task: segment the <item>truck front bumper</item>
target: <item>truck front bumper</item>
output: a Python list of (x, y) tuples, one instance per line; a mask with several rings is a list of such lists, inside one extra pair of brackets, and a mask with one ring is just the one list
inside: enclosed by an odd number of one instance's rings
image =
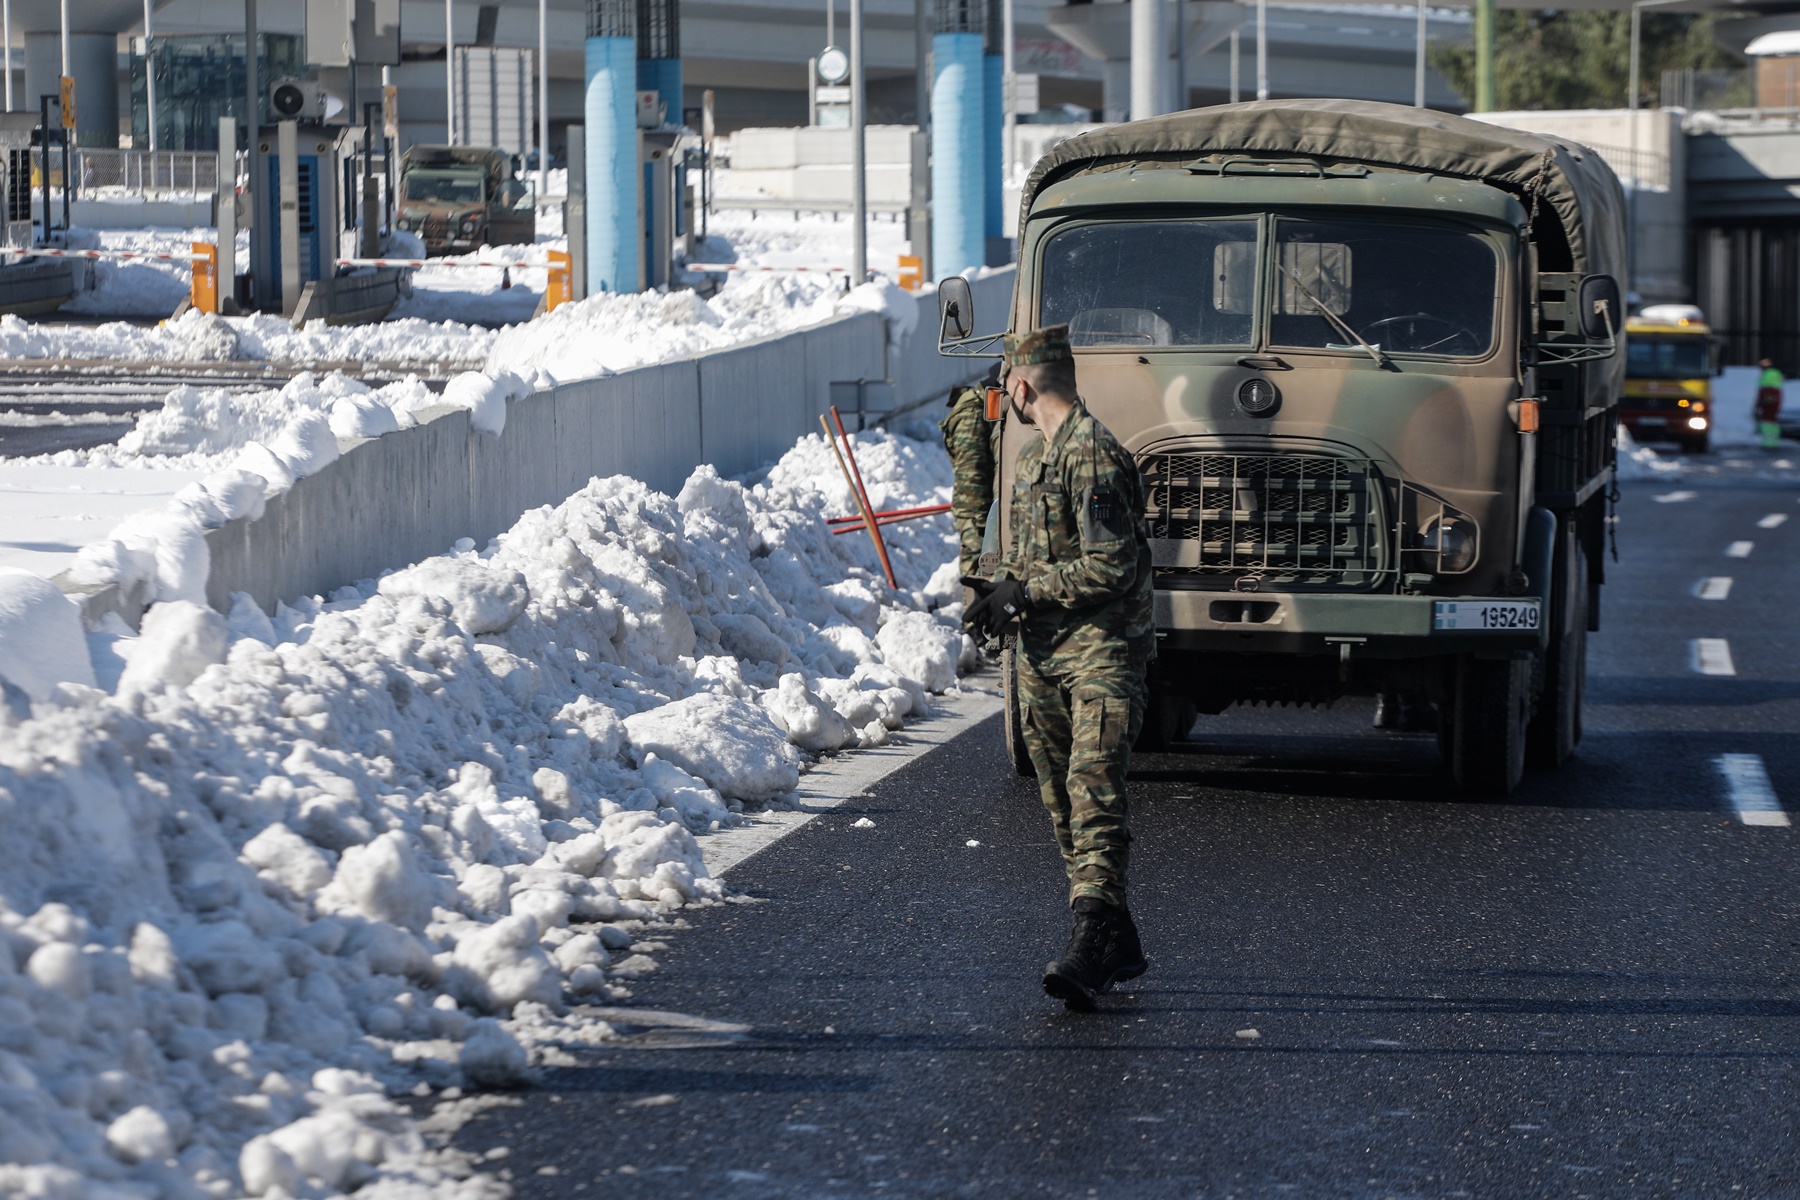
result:
[[(1501, 657), (1538, 650), (1545, 642), (1548, 612), (1538, 597), (1451, 597), (1293, 593), (1237, 593), (1157, 590), (1154, 597), (1159, 648), (1178, 651), (1304, 655), (1340, 653), (1348, 646), (1357, 657), (1410, 658), (1470, 652)], [(1516, 613), (1518, 604), (1536, 605), (1535, 622), (1528, 628), (1448, 628), (1460, 619), (1440, 607), (1456, 604), (1464, 622), (1483, 605), (1495, 605)]]

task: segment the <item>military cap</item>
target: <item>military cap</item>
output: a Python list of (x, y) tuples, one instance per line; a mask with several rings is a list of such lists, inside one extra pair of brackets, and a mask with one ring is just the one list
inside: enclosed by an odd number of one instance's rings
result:
[(1010, 367), (1073, 361), (1068, 324), (1057, 324), (1027, 332), (1006, 334), (1003, 343), (1005, 365)]

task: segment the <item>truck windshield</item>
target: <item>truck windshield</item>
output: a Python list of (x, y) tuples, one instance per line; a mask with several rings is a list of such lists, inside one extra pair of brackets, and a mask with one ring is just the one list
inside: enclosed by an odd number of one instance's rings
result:
[[(1253, 332), (1254, 254), (1257, 223), (1238, 219), (1088, 223), (1055, 235), (1042, 252), (1040, 325), (1068, 323), (1072, 344), (1091, 347), (1202, 346), (1250, 346)], [(1232, 248), (1249, 246), (1250, 255), (1235, 254)]]
[(411, 200), (474, 204), (480, 203), (483, 198), (483, 175), (475, 171), (437, 170), (416, 168), (406, 171), (402, 184), (403, 198)]
[(1497, 262), (1492, 246), (1474, 234), (1416, 225), (1283, 219), (1277, 223), (1276, 271), (1269, 341), (1272, 346), (1327, 349), (1362, 354), (1364, 342), (1386, 354), (1481, 355), (1490, 349), (1493, 339)]
[(1627, 333), (1627, 375), (1632, 378), (1647, 379), (1693, 379), (1706, 377), (1712, 374), (1708, 340), (1703, 336), (1660, 336), (1652, 334)]

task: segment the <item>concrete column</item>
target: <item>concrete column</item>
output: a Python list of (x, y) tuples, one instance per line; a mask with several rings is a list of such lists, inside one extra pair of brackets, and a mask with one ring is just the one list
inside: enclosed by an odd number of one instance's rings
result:
[(585, 107), (588, 288), (590, 293), (637, 291), (640, 276), (639, 213), (641, 186), (635, 110), (637, 71), (635, 37), (596, 36), (587, 38)]
[(1006, 166), (1003, 140), (1004, 118), (1004, 58), (997, 54), (985, 54), (983, 60), (983, 88), (984, 238), (997, 239), (1004, 238), (1003, 185)]
[(933, 265), (936, 278), (946, 278), (985, 264), (986, 212), (984, 158), (985, 147), (983, 41), (981, 33), (936, 33), (933, 46), (934, 74), (931, 117), (933, 217)]
[(1130, 116), (1132, 120), (1140, 120), (1162, 114), (1167, 90), (1162, 80), (1167, 49), (1161, 37), (1166, 31), (1165, 8), (1166, 0), (1130, 0), (1131, 97)]
[[(115, 148), (119, 137), (116, 33), (70, 32), (70, 69), (76, 81), (77, 145)], [(26, 31), (24, 36), (25, 109), (37, 112), (41, 95), (58, 93), (61, 70), (61, 39), (59, 31)]]
[(636, 71), (636, 86), (638, 90), (657, 91), (665, 107), (666, 119), (670, 124), (681, 124), (683, 103), (682, 98), (683, 78), (682, 63), (679, 58), (665, 59), (638, 59)]

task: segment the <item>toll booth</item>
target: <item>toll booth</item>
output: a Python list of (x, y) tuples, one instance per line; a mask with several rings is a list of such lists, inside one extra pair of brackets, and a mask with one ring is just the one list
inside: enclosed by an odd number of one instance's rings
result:
[(26, 112), (0, 112), (0, 244), (10, 248), (31, 248), (33, 235), (31, 143), (39, 118), (37, 114)]
[(684, 214), (679, 188), (685, 175), (677, 149), (680, 130), (640, 130), (639, 142), (644, 188), (640, 212), (640, 222), (643, 240), (641, 291), (667, 286), (672, 274), (674, 241), (685, 232), (682, 227)]
[(273, 235), (253, 240), (258, 253), (250, 268), (256, 277), (260, 306), (291, 316), (306, 284), (334, 276), (340, 223), (336, 196), (347, 127), (282, 122), (260, 128), (258, 149), (264, 172), (257, 189), (255, 219)]

